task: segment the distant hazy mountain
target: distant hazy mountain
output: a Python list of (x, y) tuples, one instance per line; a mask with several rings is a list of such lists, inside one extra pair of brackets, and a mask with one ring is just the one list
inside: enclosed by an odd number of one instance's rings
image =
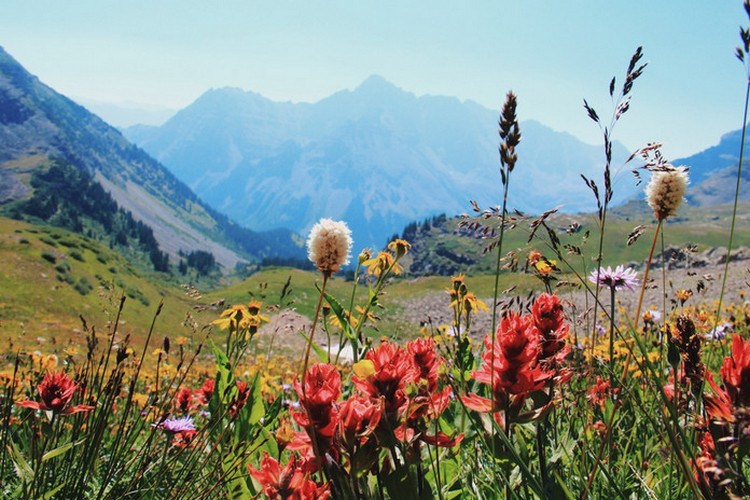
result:
[[(484, 206), (500, 204), (502, 193), (498, 161), (497, 111), (451, 97), (413, 95), (376, 76), (372, 76), (352, 91), (341, 91), (313, 104), (274, 102), (256, 93), (230, 88), (209, 91), (159, 127), (138, 127), (125, 130), (125, 135), (153, 155), (211, 205), (254, 229), (286, 227), (305, 233), (320, 216), (344, 219), (353, 227), (356, 248), (380, 244), (408, 222), (438, 213), (454, 214), (469, 211), (472, 198)], [(594, 211), (595, 201), (579, 176), (583, 173), (601, 183), (604, 155), (602, 147), (585, 144), (568, 134), (554, 131), (535, 121), (521, 123), (523, 138), (519, 151), (519, 162), (511, 180), (511, 207), (536, 213), (563, 204), (566, 211)], [(636, 192), (628, 173), (616, 186), (615, 203), (628, 198)], [(614, 154), (620, 163), (630, 153), (616, 143)], [(518, 109), (523, 116), (523, 100)]]
[(273, 256), (301, 256), (301, 249), (288, 231), (259, 234), (242, 228), (203, 203), (169, 171), (139, 148), (131, 144), (115, 129), (82, 107), (43, 84), (0, 48), (0, 203), (27, 197), (30, 190), (29, 179), (39, 169), (48, 168), (52, 157), (84, 171), (109, 192), (119, 206), (131, 212), (133, 217), (151, 227), (161, 249), (174, 256), (179, 251), (203, 250), (212, 252), (219, 263), (232, 266), (240, 260)]
[(147, 125), (156, 126), (161, 125), (174, 115), (177, 110), (159, 106), (128, 102), (120, 102), (116, 103), (102, 102), (83, 98), (73, 97), (75, 101), (110, 124), (118, 128), (123, 128), (138, 125)]
[[(737, 171), (741, 142), (741, 130), (736, 130), (728, 133), (721, 137), (719, 144), (686, 158), (675, 160), (674, 165), (686, 165), (690, 167), (690, 176), (691, 184), (687, 196), (688, 202), (695, 205), (719, 205), (733, 202), (736, 190)], [(745, 147), (745, 163), (743, 167), (743, 177), (742, 181), (744, 186), (740, 191), (740, 200), (750, 201), (750, 189), (746, 186), (750, 179), (750, 169), (748, 163), (750, 159), (750, 140), (746, 138)]]

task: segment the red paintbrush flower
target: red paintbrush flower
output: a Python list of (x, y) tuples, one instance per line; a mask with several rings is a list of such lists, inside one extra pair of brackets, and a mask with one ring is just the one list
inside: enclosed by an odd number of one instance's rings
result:
[(201, 388), (195, 391), (196, 396), (202, 404), (208, 404), (212, 397), (215, 387), (215, 379), (206, 379)]
[(365, 360), (372, 362), (373, 373), (366, 377), (353, 376), (352, 381), (356, 388), (363, 394), (375, 399), (384, 398), (385, 405), (384, 409), (389, 420), (393, 421), (396, 417), (400, 408), (408, 402), (405, 390), (406, 385), (414, 381), (417, 376), (417, 372), (406, 350), (397, 345), (384, 341), (378, 348), (371, 350), (366, 354)]
[(738, 335), (734, 335), (731, 356), (725, 357), (720, 372), (725, 387), (731, 401), (736, 406), (750, 406), (750, 341), (746, 342)]
[[(300, 404), (305, 411), (293, 412), (292, 415), (299, 425), (309, 431), (313, 430), (316, 436), (328, 439), (332, 438), (338, 419), (338, 411), (335, 405), (341, 394), (341, 381), (340, 374), (334, 366), (329, 364), (318, 363), (309, 368), (305, 375), (304, 386), (298, 383), (295, 384)], [(313, 429), (308, 429), (312, 425)]]
[(242, 409), (246, 403), (248, 398), (250, 389), (247, 383), (248, 382), (237, 380), (236, 385), (238, 392), (237, 396), (231, 400), (228, 406), (228, 412), (232, 418), (236, 418), (239, 413)]
[(382, 400), (374, 400), (360, 396), (353, 396), (341, 404), (339, 411), (339, 419), (337, 433), (338, 438), (346, 448), (351, 449), (367, 440), (377, 427), (380, 421), (383, 411)]
[(438, 374), (438, 370), (444, 360), (438, 358), (434, 341), (431, 339), (421, 338), (412, 341), (407, 344), (407, 350), (413, 362), (416, 373), (417, 381), (425, 381), (429, 391), (433, 391), (437, 388)]
[(564, 321), (563, 306), (558, 296), (544, 293), (535, 300), (532, 309), (532, 315), (536, 327), (539, 331), (541, 335), (541, 350), (539, 355), (540, 361), (556, 362), (560, 362), (566, 357), (570, 350), (570, 346), (566, 343), (569, 327)]
[(181, 387), (177, 392), (175, 396), (174, 401), (177, 410), (183, 413), (187, 413), (191, 410), (192, 406), (193, 397), (193, 393), (189, 388)]
[(79, 412), (85, 412), (94, 409), (94, 406), (85, 405), (69, 406), (73, 395), (77, 389), (77, 385), (70, 379), (66, 373), (62, 372), (55, 373), (47, 372), (38, 388), (41, 400), (41, 402), (38, 402), (29, 400), (16, 402), (17, 406), (39, 410), (50, 411), (54, 414), (71, 414)]
[(486, 336), (484, 342), (483, 363), (480, 369), (473, 372), (472, 379), (490, 386), (494, 396), (494, 407), (492, 399), (469, 393), (461, 398), (468, 408), (481, 412), (499, 412), (512, 405), (514, 411), (520, 410), (527, 394), (542, 388), (555, 372), (543, 369), (538, 362), (539, 354), (541, 350), (539, 329), (535, 326), (533, 316), (522, 316), (512, 313), (501, 320), (497, 330), (494, 345), (490, 336)]
[(305, 499), (324, 500), (331, 496), (327, 485), (319, 486), (309, 478), (309, 471), (305, 470), (304, 465), (298, 464), (296, 457), (293, 455), (289, 462), (283, 467), (264, 451), (259, 470), (248, 465), (248, 470), (250, 474), (261, 486), (263, 493), (271, 499), (282, 499), (301, 500)]

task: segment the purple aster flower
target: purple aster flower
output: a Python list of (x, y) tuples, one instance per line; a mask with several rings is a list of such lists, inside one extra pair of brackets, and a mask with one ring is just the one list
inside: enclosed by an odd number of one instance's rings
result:
[(177, 433), (187, 431), (191, 431), (196, 430), (192, 419), (190, 416), (179, 418), (168, 418), (155, 426), (161, 428), (168, 432), (173, 433)]
[(618, 265), (614, 271), (609, 266), (605, 268), (601, 267), (597, 270), (592, 271), (589, 277), (589, 281), (599, 286), (617, 290), (625, 287), (632, 291), (640, 284), (635, 271), (631, 268), (625, 269), (623, 265)]
[(734, 331), (732, 322), (725, 322), (713, 329), (706, 335), (708, 339), (717, 340), (721, 340), (725, 338), (728, 333), (732, 333)]

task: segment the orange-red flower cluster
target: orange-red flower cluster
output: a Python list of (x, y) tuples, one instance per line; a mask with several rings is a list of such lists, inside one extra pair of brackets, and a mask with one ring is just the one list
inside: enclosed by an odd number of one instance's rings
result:
[(473, 372), (472, 379), (489, 386), (493, 397), (488, 398), (472, 393), (463, 396), (462, 400), (467, 407), (479, 412), (492, 412), (499, 423), (504, 424), (499, 418), (504, 411), (510, 411), (513, 416), (518, 415), (530, 393), (543, 389), (553, 378), (560, 375), (559, 366), (569, 351), (566, 341), (569, 326), (564, 323), (562, 306), (556, 295), (543, 294), (534, 302), (531, 315), (519, 315), (512, 312), (501, 320), (497, 330), (494, 342), (489, 334), (484, 340), (483, 364), (480, 369)]
[(439, 417), (449, 404), (451, 392), (450, 387), (440, 388), (439, 368), (443, 361), (438, 355), (433, 340), (421, 339), (411, 342), (404, 348), (386, 341), (368, 353), (356, 366), (352, 381), (357, 392), (345, 401), (341, 402), (341, 377), (335, 367), (329, 364), (315, 364), (308, 370), (303, 383), (295, 386), (300, 402), (300, 410), (292, 412), (293, 419), (306, 431), (297, 434), (289, 449), (302, 451), (308, 458), (311, 452), (318, 454), (319, 458), (328, 455), (333, 458), (350, 457), (365, 447), (376, 452), (375, 443), (391, 446), (397, 441), (410, 445), (421, 441), (440, 446), (455, 446), (463, 436), (451, 437), (439, 432), (435, 433), (429, 422)]
[(269, 498), (274, 499), (278, 498), (296, 500), (324, 500), (330, 497), (330, 492), (327, 484), (318, 486), (310, 477), (312, 470), (307, 461), (298, 462), (294, 454), (288, 463), (282, 468), (279, 462), (265, 453), (258, 470), (248, 465), (248, 470), (251, 476), (257, 480), (261, 485), (263, 493)]

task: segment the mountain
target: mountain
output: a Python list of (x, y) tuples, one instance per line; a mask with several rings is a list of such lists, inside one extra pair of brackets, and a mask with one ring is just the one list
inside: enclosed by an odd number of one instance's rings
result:
[[(674, 165), (686, 165), (690, 167), (690, 175), (691, 185), (686, 196), (689, 203), (700, 206), (713, 205), (719, 205), (733, 202), (736, 190), (737, 169), (741, 142), (742, 130), (736, 130), (723, 135), (718, 144), (689, 157), (674, 161)], [(750, 169), (743, 167), (742, 182), (746, 184), (750, 181)], [(740, 199), (744, 201), (750, 201), (750, 190), (745, 189), (740, 191)], [(750, 139), (745, 140), (745, 150), (750, 152)], [(745, 165), (750, 158), (745, 156)]]
[(174, 115), (176, 110), (160, 106), (129, 102), (108, 103), (84, 98), (73, 97), (73, 100), (82, 105), (90, 111), (98, 116), (108, 123), (118, 128), (128, 127), (138, 125), (161, 125)]
[[(52, 163), (71, 165), (85, 173), (83, 179), (88, 185), (90, 178), (112, 197), (118, 208), (129, 212), (134, 220), (150, 228), (160, 248), (170, 255), (196, 250), (209, 251), (221, 265), (231, 267), (241, 261), (263, 258), (269, 256), (302, 257), (302, 249), (291, 232), (282, 230), (264, 233), (252, 232), (238, 225), (204, 203), (168, 170), (141, 149), (127, 141), (120, 132), (71, 100), (57, 93), (30, 74), (0, 47), (0, 204), (29, 198), (33, 187), (29, 179), (39, 178), (39, 170), (49, 169)], [(71, 173), (63, 165), (59, 171)]]
[[(374, 75), (353, 90), (343, 90), (315, 103), (274, 102), (254, 92), (227, 87), (208, 91), (161, 126), (128, 128), (123, 133), (169, 168), (208, 203), (255, 230), (286, 227), (304, 233), (321, 217), (347, 220), (354, 233), (355, 247), (378, 246), (410, 221), (441, 213), (465, 213), (474, 199), (484, 206), (500, 204), (502, 193), (499, 171), (497, 124), (498, 113), (473, 102), (445, 96), (415, 96)], [(535, 121), (522, 122), (518, 164), (511, 180), (511, 207), (537, 213), (562, 203), (568, 212), (593, 210), (597, 206), (579, 174), (594, 178), (601, 185), (604, 156), (603, 147), (585, 144), (568, 134), (556, 132)], [(616, 183), (615, 202), (627, 199), (635, 192), (632, 181)], [(630, 155), (621, 144), (615, 144), (614, 155), (619, 164)], [(523, 100), (518, 108), (523, 113)]]

